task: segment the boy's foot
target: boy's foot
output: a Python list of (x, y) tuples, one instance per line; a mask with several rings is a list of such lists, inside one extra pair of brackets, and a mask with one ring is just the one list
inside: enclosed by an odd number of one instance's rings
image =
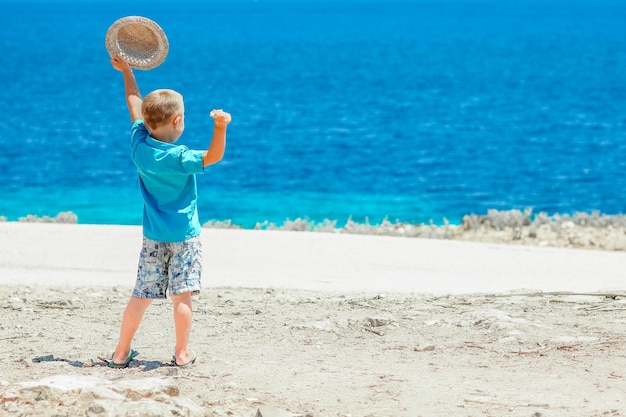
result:
[(187, 368), (191, 366), (196, 361), (197, 357), (196, 353), (190, 349), (189, 353), (189, 357), (187, 362), (183, 364), (179, 364), (177, 360), (175, 354), (173, 357), (172, 364), (177, 367), (180, 368)]
[(140, 353), (132, 349), (129, 352), (125, 362), (121, 363), (116, 363), (113, 361), (114, 353), (111, 357), (111, 359), (112, 360), (108, 361), (108, 365), (110, 368), (114, 368), (118, 369), (123, 368), (127, 368), (132, 360)]

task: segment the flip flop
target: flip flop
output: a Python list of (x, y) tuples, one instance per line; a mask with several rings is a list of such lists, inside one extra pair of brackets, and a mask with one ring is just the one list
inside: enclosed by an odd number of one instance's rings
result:
[(107, 362), (110, 368), (122, 369), (120, 368), (127, 368), (132, 360), (140, 353), (132, 349), (129, 352), (127, 357), (124, 363), (119, 364), (113, 362), (113, 358), (114, 354), (111, 356), (111, 360)]
[(173, 366), (180, 368), (187, 368), (191, 366), (196, 361), (197, 357), (196, 353), (192, 350), (189, 351), (192, 357), (188, 362), (182, 365), (178, 365), (176, 360), (176, 356), (174, 354), (172, 362)]

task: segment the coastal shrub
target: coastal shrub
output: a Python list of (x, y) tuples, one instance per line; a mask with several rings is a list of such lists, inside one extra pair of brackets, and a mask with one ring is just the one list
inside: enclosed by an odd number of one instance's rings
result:
[(284, 222), (283, 226), (279, 228), (280, 230), (291, 231), (312, 231), (314, 223), (309, 221), (305, 219), (298, 218), (292, 221), (288, 219)]
[(55, 215), (54, 222), (56, 223), (75, 224), (78, 222), (78, 218), (76, 214), (70, 211), (66, 212), (64, 212), (58, 213), (56, 217)]
[(34, 223), (56, 223), (75, 224), (79, 221), (77, 215), (70, 211), (67, 212), (62, 212), (58, 213), (55, 217), (45, 216), (39, 216), (30, 214), (24, 217), (20, 217), (17, 222)]
[(234, 224), (233, 224), (231, 220), (220, 221), (218, 220), (212, 220), (203, 224), (202, 228), (224, 229), (242, 229), (242, 226)]
[(312, 231), (324, 233), (333, 233), (337, 232), (337, 220), (332, 220), (326, 219), (321, 223), (313, 225)]
[(571, 225), (595, 228), (622, 227), (626, 227), (626, 216), (622, 215), (605, 215), (598, 212), (587, 213), (577, 212), (572, 215), (566, 214), (555, 214), (551, 216), (544, 212), (533, 215), (532, 209), (527, 209), (522, 212), (518, 210), (501, 211), (495, 210), (489, 210), (487, 215), (478, 215), (474, 214), (464, 216), (462, 223), (463, 230), (479, 230), (483, 228), (497, 230), (504, 230), (508, 228), (520, 228), (529, 226), (536, 228), (547, 225), (555, 229), (567, 228)]
[(553, 223), (552, 219), (548, 214), (544, 212), (541, 212), (535, 216), (532, 223), (534, 227), (539, 227), (543, 225), (549, 225)]
[(269, 224), (268, 221), (263, 221), (265, 222), (257, 222), (254, 227), (253, 229), (256, 230), (266, 230)]
[[(531, 208), (523, 210), (509, 210), (505, 211), (489, 210), (486, 215), (473, 214), (464, 216), (461, 225), (450, 224), (446, 218), (440, 226), (431, 221), (427, 223), (415, 224), (397, 221), (393, 222), (386, 218), (379, 224), (371, 224), (368, 218), (361, 222), (356, 222), (350, 216), (344, 225), (338, 227), (338, 221), (326, 219), (317, 223), (308, 219), (298, 218), (294, 220), (287, 219), (281, 226), (267, 221), (256, 223), (254, 230), (274, 230), (327, 233), (341, 233), (415, 238), (475, 240), (503, 243), (518, 243), (607, 249), (612, 250), (626, 250), (626, 215), (604, 215), (599, 212), (549, 215), (544, 212), (534, 214)], [(228, 221), (210, 221), (203, 227), (228, 228), (243, 228)]]
[[(392, 222), (385, 217), (380, 224), (371, 224), (368, 218), (361, 222), (356, 222), (350, 216), (344, 225), (338, 225), (338, 221), (326, 219), (317, 223), (308, 219), (298, 218), (294, 220), (287, 219), (281, 226), (267, 221), (256, 223), (254, 230), (278, 230), (303, 232), (338, 233), (433, 239), (448, 239), (503, 243), (511, 243), (548, 246), (557, 246), (622, 251), (626, 251), (626, 215), (603, 215), (598, 212), (550, 215), (544, 212), (534, 214), (530, 208), (523, 210), (489, 210), (486, 215), (471, 214), (464, 216), (461, 225), (452, 224), (444, 218), (442, 224), (435, 224), (432, 220), (427, 223), (415, 224), (398, 221)], [(207, 222), (206, 227), (219, 227), (242, 228), (229, 222)]]
[(253, 229), (256, 230), (272, 230), (295, 231), (327, 232), (331, 233), (339, 231), (336, 226), (337, 222), (326, 219), (320, 223), (316, 223), (313, 221), (306, 219), (298, 218), (294, 220), (286, 219), (280, 226), (267, 221), (256, 223)]
[(488, 211), (487, 215), (478, 215), (474, 214), (464, 216), (462, 223), (462, 228), (465, 230), (478, 230), (483, 227), (500, 231), (504, 230), (507, 228), (518, 228), (531, 225), (532, 209), (525, 209), (524, 212), (516, 209), (513, 210), (503, 211), (493, 209)]
[[(365, 220), (365, 223), (358, 223), (353, 221), (351, 217), (347, 221), (345, 225), (342, 229), (342, 232), (354, 234), (372, 234), (372, 228), (367, 217)], [(384, 222), (386, 220), (383, 220), (383, 224)]]
[(44, 216), (40, 217), (35, 215), (30, 214), (24, 217), (20, 217), (17, 222), (32, 223), (52, 223), (54, 222), (53, 218), (48, 216)]
[(626, 227), (626, 216), (622, 215), (605, 215), (595, 211), (591, 213), (592, 214), (579, 212), (575, 213), (570, 219), (573, 223), (577, 225), (597, 228), (620, 227)]
[(595, 228), (622, 228), (626, 227), (626, 216), (621, 214), (615, 215), (606, 215), (595, 211), (591, 213), (577, 212), (571, 215), (567, 214), (560, 215), (559, 213), (549, 216), (545, 213), (540, 213), (533, 218), (532, 222), (533, 226), (550, 225), (556, 228), (556, 229), (566, 227), (569, 223), (577, 226)]

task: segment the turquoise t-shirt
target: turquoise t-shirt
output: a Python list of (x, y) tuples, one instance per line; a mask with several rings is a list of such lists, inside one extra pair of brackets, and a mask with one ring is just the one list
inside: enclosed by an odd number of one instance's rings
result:
[(132, 159), (138, 171), (140, 188), (144, 200), (143, 227), (144, 236), (150, 239), (163, 242), (181, 242), (200, 234), (201, 226), (198, 215), (196, 174), (204, 172), (202, 151), (190, 150), (185, 145), (175, 145), (159, 141), (149, 136), (149, 132), (145, 126), (143, 120), (135, 120), (132, 125), (131, 136)]

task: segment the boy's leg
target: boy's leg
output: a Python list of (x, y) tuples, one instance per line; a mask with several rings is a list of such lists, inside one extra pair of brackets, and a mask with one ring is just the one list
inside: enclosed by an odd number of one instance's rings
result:
[(130, 351), (132, 340), (141, 322), (143, 316), (146, 310), (154, 299), (142, 298), (132, 296), (129, 301), (125, 310), (122, 321), (119, 341), (112, 359), (113, 363), (124, 363), (126, 360)]
[(192, 358), (188, 349), (188, 344), (190, 336), (192, 321), (192, 293), (188, 292), (178, 295), (171, 295), (171, 299), (173, 304), (173, 308), (175, 328), (176, 338), (175, 355), (177, 364), (182, 365), (188, 363)]
[(198, 236), (184, 242), (171, 244), (172, 254), (171, 262), (169, 266), (170, 282), (170, 297), (172, 301), (176, 336), (175, 356), (177, 365), (183, 365), (194, 359), (194, 353), (188, 350), (188, 345), (192, 323), (192, 295), (199, 293), (201, 288), (202, 252), (201, 242)]

